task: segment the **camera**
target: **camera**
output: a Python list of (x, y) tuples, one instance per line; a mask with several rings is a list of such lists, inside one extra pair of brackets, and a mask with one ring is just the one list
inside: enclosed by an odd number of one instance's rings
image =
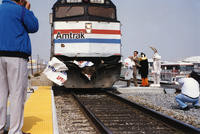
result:
[(27, 3), (27, 1), (25, 0), (15, 0), (18, 4), (25, 7)]
[(20, 0), (20, 4), (25, 7), (27, 3), (27, 1), (25, 0)]
[(14, 0), (17, 4), (23, 6), (29, 10), (30, 10), (30, 3), (26, 0)]

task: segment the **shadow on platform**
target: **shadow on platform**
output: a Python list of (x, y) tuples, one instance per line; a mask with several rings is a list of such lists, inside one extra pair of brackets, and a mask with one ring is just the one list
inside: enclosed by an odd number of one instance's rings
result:
[(43, 120), (37, 117), (33, 116), (27, 116), (29, 117), (24, 117), (24, 122), (23, 129), (21, 129), (25, 132), (26, 132), (32, 129), (33, 127), (33, 126), (37, 125), (38, 122), (42, 122)]

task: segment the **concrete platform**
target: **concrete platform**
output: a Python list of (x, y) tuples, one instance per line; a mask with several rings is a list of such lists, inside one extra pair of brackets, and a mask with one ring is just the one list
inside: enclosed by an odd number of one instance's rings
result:
[(119, 91), (121, 93), (148, 93), (163, 94), (164, 92), (164, 88), (156, 87), (121, 87), (119, 86), (114, 88), (118, 89), (116, 90)]

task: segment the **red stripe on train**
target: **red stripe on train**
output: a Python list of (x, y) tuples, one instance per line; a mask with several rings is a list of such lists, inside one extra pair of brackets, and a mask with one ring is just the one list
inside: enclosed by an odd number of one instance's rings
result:
[[(120, 35), (121, 33), (121, 31), (119, 30), (104, 30), (92, 29), (92, 32), (90, 33), (95, 34), (115, 34)], [(84, 29), (69, 29), (67, 30), (54, 30), (54, 34), (57, 34), (59, 32), (62, 34), (67, 33), (71, 33), (69, 32), (76, 33), (82, 33), (80, 32), (86, 33), (86, 30)]]

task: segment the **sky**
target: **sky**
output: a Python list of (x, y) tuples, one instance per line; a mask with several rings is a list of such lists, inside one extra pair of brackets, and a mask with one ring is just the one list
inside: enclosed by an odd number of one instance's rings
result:
[[(160, 55), (161, 55), (163, 60), (167, 60), (172, 61), (180, 60), (186, 57), (195, 56), (200, 56), (200, 4), (200, 0), (112, 0), (117, 7), (117, 11), (118, 19), (122, 25), (121, 29), (122, 31), (122, 55), (124, 59), (128, 56), (131, 55), (134, 50), (145, 53), (149, 59), (153, 56), (153, 51), (148, 47), (151, 46), (157, 48)], [(50, 56), (50, 33), (51, 33), (49, 21), (49, 14), (53, 5), (57, 0), (29, 0), (31, 4), (31, 9), (39, 21), (40, 27), (39, 31), (35, 34), (30, 35), (32, 44), (33, 56), (35, 58), (39, 57), (44, 60), (48, 61)]]

